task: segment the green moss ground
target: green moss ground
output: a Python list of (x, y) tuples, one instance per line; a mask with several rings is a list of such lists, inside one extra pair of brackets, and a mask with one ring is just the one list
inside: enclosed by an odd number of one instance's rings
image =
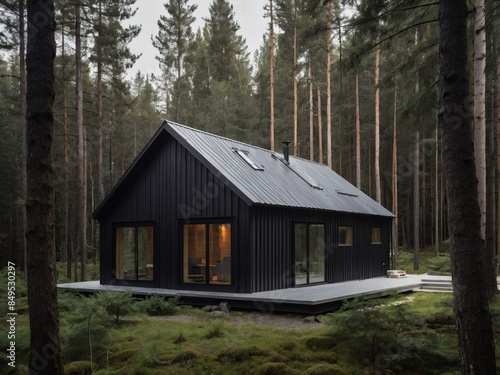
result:
[[(116, 312), (102, 305), (103, 301), (108, 301), (114, 297), (89, 298), (67, 293), (60, 295), (61, 337), (64, 363), (68, 374), (245, 374), (428, 374), (459, 374), (459, 364), (456, 334), (452, 309), (452, 295), (440, 293), (417, 293), (392, 296), (376, 300), (347, 302), (341, 310), (318, 317), (328, 323), (325, 327), (300, 330), (288, 330), (253, 324), (234, 324), (225, 318), (217, 319), (199, 309), (185, 306), (174, 308), (176, 314), (192, 316), (193, 320), (188, 322), (149, 317), (142, 312), (145, 305), (133, 299), (121, 303), (124, 308), (116, 324)], [(26, 287), (19, 281), (18, 312), (16, 330), (17, 358), (15, 371), (8, 367), (4, 355), (0, 361), (0, 374), (27, 374), (26, 365), (28, 360), (29, 342)], [(500, 338), (500, 301), (496, 300), (491, 306), (496, 338)], [(2, 295), (0, 301), (2, 313), (6, 313), (5, 275), (0, 279)], [(1, 335), (0, 344), (4, 349), (8, 343), (6, 335)], [(6, 333), (7, 323), (1, 321), (1, 331)], [(245, 314), (236, 311), (231, 314), (240, 317)]]

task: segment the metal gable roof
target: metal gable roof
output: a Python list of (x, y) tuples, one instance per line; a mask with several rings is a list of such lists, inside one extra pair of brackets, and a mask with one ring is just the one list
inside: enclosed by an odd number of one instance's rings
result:
[[(290, 156), (289, 165), (283, 162), (280, 154), (257, 147), (195, 129), (168, 121), (161, 126), (206, 165), (213, 172), (231, 185), (249, 204), (267, 205), (325, 210), (332, 211), (394, 217), (392, 213), (365, 194), (325, 165), (303, 159)], [(256, 165), (252, 165), (235, 151), (240, 150)], [(309, 182), (315, 181), (322, 188), (313, 188)]]

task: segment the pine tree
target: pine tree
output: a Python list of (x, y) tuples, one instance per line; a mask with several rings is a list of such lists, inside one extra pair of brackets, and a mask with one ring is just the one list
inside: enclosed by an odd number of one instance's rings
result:
[(160, 66), (166, 77), (171, 70), (176, 75), (174, 87), (175, 87), (176, 109), (176, 121), (181, 123), (181, 111), (182, 95), (183, 89), (186, 84), (183, 76), (185, 68), (184, 61), (188, 52), (190, 41), (193, 37), (191, 26), (195, 19), (193, 13), (197, 9), (197, 5), (188, 5), (189, 0), (171, 0), (163, 6), (167, 9), (168, 16), (161, 15), (158, 24), (159, 30), (158, 35), (152, 39), (153, 46), (158, 49), (159, 54), (156, 58), (160, 62)]
[(439, 41), (440, 63), (439, 77), (440, 87), (440, 110), (439, 119), (441, 128), (448, 203), (448, 221), (450, 233), (450, 251), (451, 255), (455, 318), (458, 332), (460, 356), (463, 374), (496, 374), (494, 338), (484, 282), (482, 261), (484, 250), (484, 243), (481, 236), (481, 217), (479, 206), (474, 164), (470, 162), (473, 158), (473, 151), (471, 135), (471, 124), (468, 105), (469, 99), (467, 69), (467, 9), (465, 0), (441, 0), (439, 4), (439, 22), (440, 30)]
[[(53, 114), (52, 107), (54, 99), (54, 59), (56, 53), (54, 7), (53, 0), (44, 1), (28, 0), (28, 14), (27, 73), (27, 146), (28, 150), (27, 169), (27, 192), (26, 203), (28, 224), (26, 234), (28, 253), (28, 297), (30, 321), (30, 357), (29, 368), (31, 373), (52, 375), (64, 373), (61, 357), (61, 349), (59, 339), (59, 321), (56, 286), (54, 201), (53, 186), (54, 173), (52, 152), (53, 148)], [(39, 21), (41, 16), (44, 20), (43, 24)]]

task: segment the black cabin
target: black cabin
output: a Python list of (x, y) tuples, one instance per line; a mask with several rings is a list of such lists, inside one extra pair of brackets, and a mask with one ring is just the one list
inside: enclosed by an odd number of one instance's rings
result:
[(384, 276), (389, 264), (391, 223), (394, 215), (326, 166), (315, 162), (289, 156), (287, 143), (281, 154), (170, 122), (165, 121), (154, 136), (94, 214), (100, 225), (100, 284), (113, 284), (182, 290), (220, 291), (247, 293)]

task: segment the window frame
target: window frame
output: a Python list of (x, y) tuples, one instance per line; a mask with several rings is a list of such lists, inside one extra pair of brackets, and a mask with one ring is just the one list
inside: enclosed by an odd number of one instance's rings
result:
[[(155, 272), (155, 267), (158, 263), (157, 258), (156, 249), (158, 241), (158, 232), (156, 222), (150, 221), (142, 221), (138, 222), (112, 222), (112, 250), (111, 268), (110, 270), (112, 283), (135, 285), (133, 284), (142, 285), (148, 284), (152, 285), (155, 284), (157, 280), (157, 272)], [(118, 278), (117, 261), (118, 256), (117, 251), (117, 228), (134, 228), (137, 230), (142, 227), (143, 228), (152, 228), (152, 250), (153, 262), (152, 264), (153, 274), (152, 278), (144, 279), (139, 278), (138, 267), (139, 267), (138, 260), (139, 257), (137, 245), (137, 239), (136, 239), (134, 259), (135, 278)]]
[[(293, 262), (292, 266), (293, 272), (293, 287), (300, 287), (326, 283), (326, 230), (327, 230), (325, 222), (308, 222), (296, 221), (292, 223), (293, 227), (292, 234), (293, 232)], [(312, 268), (310, 263), (311, 255), (311, 226), (323, 226), (323, 244), (324, 242), (323, 251), (323, 280), (319, 281), (315, 281), (311, 282), (311, 270)], [(297, 284), (297, 277), (296, 270), (297, 262), (296, 255), (297, 257), (296, 241), (297, 225), (305, 225), (306, 241), (307, 246), (306, 251), (306, 282), (304, 283)]]
[[(341, 247), (353, 247), (354, 245), (354, 226), (352, 225), (338, 225), (337, 236), (338, 234), (338, 246)], [(340, 234), (341, 228), (350, 228), (351, 230), (351, 234), (350, 239), (351, 237), (351, 242), (349, 243), (341, 243), (340, 240)], [(348, 238), (347, 233), (346, 231), (346, 239)]]
[[(378, 245), (382, 244), (382, 228), (380, 227), (374, 226), (372, 227), (371, 228), (371, 232), (370, 230), (371, 236), (370, 243), (373, 245)], [(375, 229), (376, 231), (378, 228), (378, 241), (374, 241), (374, 234), (373, 230)]]
[[(220, 287), (225, 289), (230, 288), (234, 288), (236, 284), (235, 279), (236, 247), (235, 237), (236, 231), (234, 218), (217, 218), (215, 219), (205, 219), (183, 220), (180, 224), (180, 231), (179, 267), (180, 271), (178, 277), (181, 286), (188, 288), (197, 289), (201, 288), (213, 290)], [(185, 244), (184, 229), (187, 225), (205, 225), (205, 264), (210, 264), (210, 225), (230, 224), (230, 226), (230, 249), (231, 253), (230, 268), (230, 282), (224, 283), (214, 283), (209, 280), (210, 271), (209, 267), (206, 267), (204, 277), (205, 275), (204, 282), (185, 282), (185, 269), (184, 248)]]

